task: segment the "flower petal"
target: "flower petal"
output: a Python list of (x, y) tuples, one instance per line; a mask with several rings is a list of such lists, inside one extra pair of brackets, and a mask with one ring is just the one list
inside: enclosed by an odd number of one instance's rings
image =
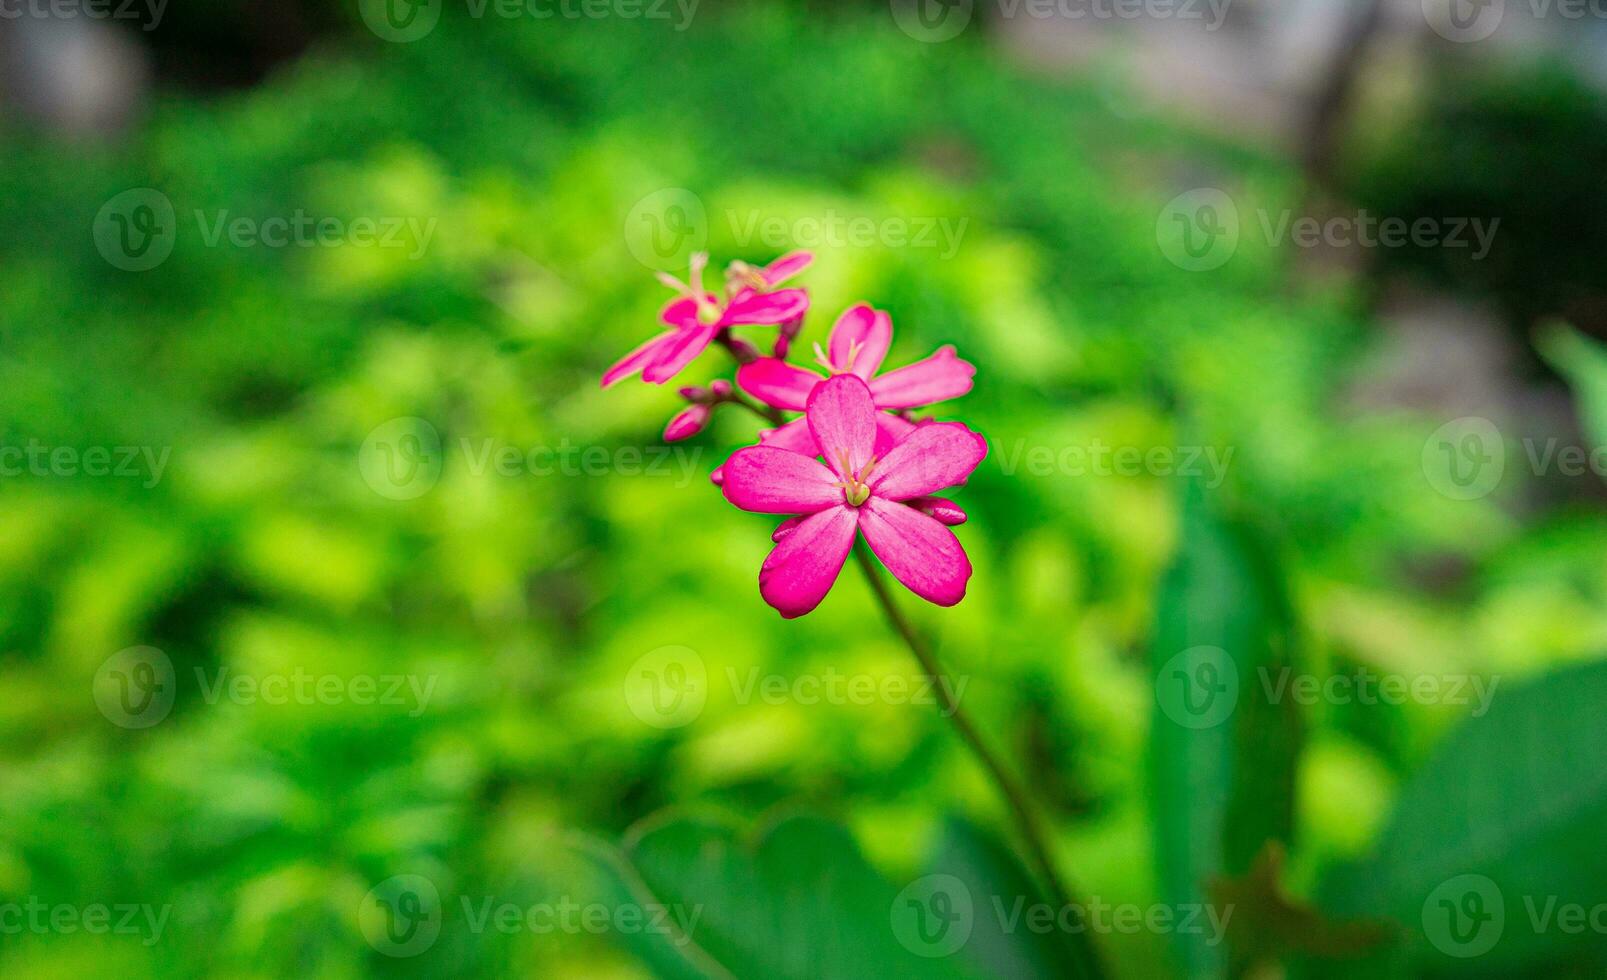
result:
[(764, 268), (761, 272), (767, 284), (772, 287), (799, 274), (812, 263), (815, 254), (806, 250), (798, 250), (783, 255)]
[(904, 501), (905, 504), (935, 519), (946, 526), (957, 526), (965, 523), (969, 516), (960, 506), (951, 500), (933, 496), (923, 496)]
[(858, 471), (869, 461), (874, 451), (876, 432), (876, 414), (869, 390), (863, 381), (853, 374), (835, 376), (818, 384), (808, 398), (806, 412), (809, 427), (822, 454), (836, 473), (843, 478)]
[(808, 293), (801, 289), (787, 289), (766, 293), (743, 293), (734, 298), (721, 319), (721, 326), (780, 324), (803, 315), (808, 309)]
[(876, 458), (881, 460), (896, 445), (917, 429), (916, 424), (894, 415), (883, 412), (876, 412), (877, 430), (874, 451)]
[(784, 618), (796, 618), (815, 609), (835, 582), (854, 540), (859, 512), (843, 503), (805, 518), (780, 540), (762, 565), (759, 577), (761, 594), (767, 603), (778, 610)]
[(710, 326), (696, 326), (692, 328), (676, 331), (672, 339), (666, 343), (660, 355), (643, 370), (643, 381), (661, 384), (671, 379), (707, 348), (717, 332), (717, 328)]
[(928, 405), (958, 397), (971, 391), (975, 366), (957, 357), (957, 353), (953, 345), (946, 345), (927, 358), (871, 379), (871, 389), (878, 408), (904, 408)]
[(601, 386), (607, 388), (618, 381), (635, 373), (658, 359), (669, 344), (677, 335), (677, 331), (667, 331), (649, 339), (613, 365), (602, 375)]
[(735, 452), (722, 467), (721, 491), (733, 505), (751, 512), (795, 515), (810, 514), (844, 502), (843, 493), (831, 471), (816, 460), (798, 453), (769, 446), (750, 446)]
[(772, 542), (779, 542), (794, 530), (806, 518), (801, 516), (794, 516), (786, 519), (772, 532)]
[[(880, 368), (891, 344), (892, 330), (890, 318), (887, 313), (875, 310), (867, 304), (859, 304), (843, 312), (834, 325), (828, 341), (828, 358), (841, 371), (850, 371), (868, 382)], [(850, 360), (851, 350), (855, 356)]]
[(906, 500), (957, 485), (966, 479), (987, 454), (987, 445), (984, 438), (960, 423), (933, 423), (918, 427), (879, 461), (868, 483), (876, 496), (897, 501)]
[[(822, 455), (805, 418), (797, 418), (778, 428), (760, 431), (761, 444), (790, 450), (817, 457)], [(887, 413), (877, 412), (875, 416), (876, 432), (873, 453), (878, 459), (882, 457), (917, 428), (916, 424)]]
[(712, 414), (712, 406), (704, 404), (694, 404), (685, 408), (672, 417), (663, 434), (666, 443), (683, 440), (697, 434), (705, 428)]
[(859, 509), (859, 525), (869, 546), (895, 578), (917, 595), (941, 606), (951, 606), (963, 599), (972, 567), (959, 541), (947, 527), (913, 508), (873, 496)]
[(805, 418), (800, 417), (774, 429), (760, 431), (761, 444), (800, 453), (812, 457), (820, 456), (820, 452)]
[(741, 366), (737, 373), (737, 383), (745, 392), (772, 406), (792, 411), (803, 411), (811, 389), (823, 380), (820, 375), (777, 358), (764, 357)]
[[(697, 319), (698, 307), (694, 299), (688, 295), (673, 300), (664, 307), (660, 315), (662, 321), (671, 326), (683, 329), (688, 329), (701, 325)], [(705, 294), (709, 302), (719, 305), (719, 297), (712, 294)]]

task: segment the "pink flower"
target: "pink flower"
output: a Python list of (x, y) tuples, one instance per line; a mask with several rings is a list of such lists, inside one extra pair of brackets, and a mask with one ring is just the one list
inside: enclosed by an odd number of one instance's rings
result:
[(669, 380), (706, 349), (722, 332), (733, 326), (785, 323), (802, 316), (808, 307), (808, 294), (802, 289), (774, 290), (774, 286), (805, 268), (813, 258), (809, 252), (794, 252), (761, 269), (734, 263), (728, 284), (729, 300), (704, 290), (701, 277), (709, 257), (704, 252), (693, 256), (688, 284), (661, 272), (659, 279), (682, 295), (662, 309), (661, 318), (671, 329), (652, 338), (617, 362), (602, 375), (603, 388), (640, 371), (644, 381), (661, 384)]
[(727, 499), (743, 510), (760, 513), (800, 515), (777, 528), (774, 548), (761, 567), (759, 578), (762, 597), (788, 619), (816, 609), (835, 581), (858, 532), (895, 578), (918, 595), (941, 606), (951, 606), (963, 599), (972, 568), (962, 547), (947, 526), (964, 522), (965, 514), (956, 506), (928, 495), (963, 482), (987, 454), (986, 440), (960, 423), (932, 423), (913, 428), (882, 455), (876, 455), (878, 412), (869, 387), (857, 374), (842, 374), (812, 386), (806, 404), (805, 424), (828, 463), (771, 444), (740, 449), (725, 463), (722, 490)]
[[(861, 303), (845, 311), (833, 325), (826, 352), (816, 347), (819, 362), (830, 375), (853, 374), (867, 383), (876, 409), (901, 409), (927, 405), (961, 396), (971, 391), (975, 366), (958, 358), (954, 346), (946, 345), (925, 359), (877, 376), (891, 344), (892, 326), (888, 314)], [(802, 412), (812, 391), (825, 379), (818, 373), (770, 356), (741, 366), (736, 379), (745, 392), (776, 408)], [(815, 448), (802, 418), (761, 434), (763, 444), (815, 454)], [(878, 441), (876, 452), (881, 454), (911, 430), (913, 424), (886, 412), (877, 414)]]
[(712, 381), (708, 389), (682, 388), (679, 393), (693, 403), (672, 417), (665, 430), (663, 436), (666, 442), (680, 441), (695, 435), (702, 431), (711, 419), (716, 405), (728, 399), (731, 391), (730, 382), (721, 379)]

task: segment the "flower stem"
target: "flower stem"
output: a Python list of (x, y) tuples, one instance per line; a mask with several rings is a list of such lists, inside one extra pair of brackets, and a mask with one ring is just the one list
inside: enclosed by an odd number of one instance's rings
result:
[(780, 410), (770, 406), (763, 406), (750, 400), (734, 390), (723, 399), (730, 403), (742, 406), (768, 422), (774, 427), (781, 427), (786, 421)]
[[(892, 627), (904, 640), (925, 674), (931, 679), (944, 713), (952, 722), (962, 740), (988, 773), (1011, 812), (1017, 831), (1026, 844), (1033, 864), (1057, 909), (1070, 909), (1072, 904), (1066, 885), (1056, 869), (1042, 826), (1022, 786), (986, 744), (975, 724), (963, 709), (924, 638), (918, 633), (896, 604), (877, 562), (861, 540), (855, 544), (854, 551), (866, 579)], [(1087, 961), (1080, 964), (1082, 976), (1095, 977), (1102, 974), (1090, 946), (1071, 944)]]

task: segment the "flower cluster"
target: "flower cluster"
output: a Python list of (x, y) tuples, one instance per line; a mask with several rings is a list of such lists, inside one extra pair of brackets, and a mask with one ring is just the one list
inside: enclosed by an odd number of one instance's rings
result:
[[(660, 278), (680, 295), (661, 311), (668, 330), (634, 350), (602, 375), (605, 387), (638, 372), (650, 383), (666, 383), (713, 343), (727, 348), (739, 363), (734, 386), (725, 379), (679, 390), (690, 405), (672, 417), (664, 436), (672, 442), (701, 432), (720, 405), (739, 404), (764, 416), (774, 426), (760, 433), (760, 443), (737, 451), (711, 476), (729, 502), (746, 511), (787, 516), (773, 534), (775, 546), (759, 571), (760, 595), (787, 619), (803, 615), (817, 607), (832, 586), (859, 535), (892, 574), (916, 595), (946, 607), (963, 599), (972, 568), (951, 527), (966, 521), (964, 510), (935, 492), (963, 484), (987, 454), (986, 440), (960, 423), (914, 418), (913, 410), (969, 393), (976, 369), (947, 345), (919, 362), (882, 372), (893, 336), (890, 316), (865, 304), (854, 305), (837, 318), (824, 348), (816, 342), (810, 368), (788, 360), (810, 302), (806, 290), (777, 287), (809, 266), (813, 255), (795, 251), (762, 268), (733, 262), (722, 293), (707, 292), (702, 282), (708, 256), (694, 256), (687, 283), (663, 274)], [(768, 357), (730, 331), (737, 326), (776, 326), (780, 329)]]

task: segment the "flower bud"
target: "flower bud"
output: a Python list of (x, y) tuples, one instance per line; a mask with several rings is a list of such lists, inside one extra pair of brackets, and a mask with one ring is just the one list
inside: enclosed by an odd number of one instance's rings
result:
[(693, 404), (673, 416), (666, 428), (663, 436), (666, 442), (674, 442), (686, 439), (699, 433), (707, 426), (712, 414), (712, 408), (706, 404)]

